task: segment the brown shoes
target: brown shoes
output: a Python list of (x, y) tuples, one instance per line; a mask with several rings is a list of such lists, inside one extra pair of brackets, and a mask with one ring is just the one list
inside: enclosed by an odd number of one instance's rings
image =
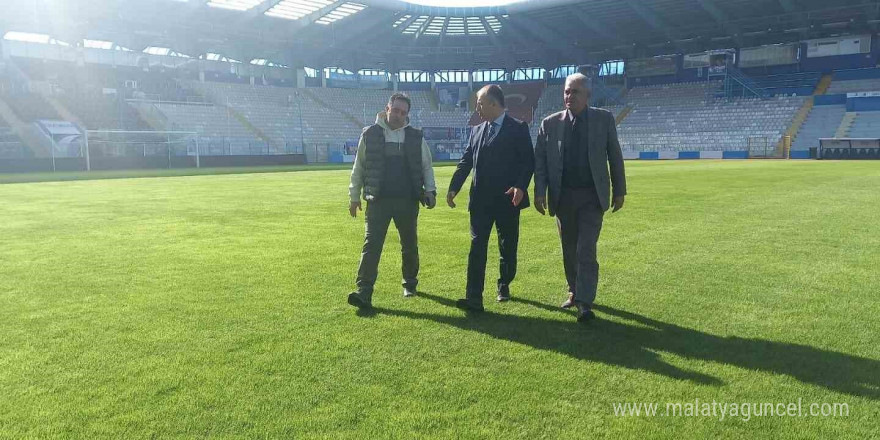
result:
[(570, 292), (569, 293), (568, 298), (565, 302), (561, 304), (560, 308), (567, 309), (573, 307), (575, 304), (574, 298), (574, 294)]

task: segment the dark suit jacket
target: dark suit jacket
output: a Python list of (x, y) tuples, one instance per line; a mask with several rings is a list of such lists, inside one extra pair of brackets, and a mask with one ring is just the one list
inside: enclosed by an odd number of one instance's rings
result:
[(485, 139), (489, 129), (489, 122), (484, 122), (476, 126), (472, 130), (468, 145), (457, 167), (450, 184), (450, 191), (459, 192), (467, 177), (473, 168), (470, 196), (470, 208), (477, 206), (492, 206), (498, 203), (510, 204), (512, 196), (503, 194), (511, 187), (519, 188), (526, 193), (518, 209), (523, 209), (529, 206), (528, 188), (535, 166), (533, 149), (528, 124), (512, 117), (506, 115), (502, 124), (491, 139)]
[[(587, 115), (589, 160), (595, 186), (603, 211), (610, 207), (609, 189), (613, 185), (613, 196), (626, 195), (626, 183), (623, 158), (617, 135), (615, 118), (611, 112), (603, 109), (589, 107)], [(551, 115), (542, 120), (535, 149), (535, 196), (545, 195), (549, 191), (548, 207), (551, 216), (557, 212), (562, 184), (564, 149), (574, 147), (569, 144), (572, 122), (569, 111), (565, 110)]]

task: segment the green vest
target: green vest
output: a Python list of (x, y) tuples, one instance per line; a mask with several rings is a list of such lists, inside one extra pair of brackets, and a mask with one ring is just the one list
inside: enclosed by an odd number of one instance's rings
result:
[[(381, 195), (385, 174), (385, 141), (384, 130), (382, 126), (375, 124), (365, 129), (362, 135), (365, 145), (364, 198), (369, 201)], [(424, 198), (424, 178), (422, 170), (422, 148), (423, 136), (422, 131), (411, 127), (405, 127), (404, 132), (404, 160), (409, 178), (408, 182), (414, 190), (413, 194), (420, 198)]]

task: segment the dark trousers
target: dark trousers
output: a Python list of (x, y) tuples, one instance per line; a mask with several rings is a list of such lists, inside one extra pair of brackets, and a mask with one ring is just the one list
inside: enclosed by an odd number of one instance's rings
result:
[(575, 301), (591, 305), (594, 301), (596, 296), (599, 277), (599, 264), (597, 260), (597, 245), (602, 225), (604, 214), (595, 189), (591, 188), (577, 189), (563, 188), (556, 214), (560, 237), (562, 245), (564, 269), (569, 290), (574, 294)]
[(399, 233), (402, 255), (403, 286), (414, 291), (418, 283), (417, 278), (419, 270), (419, 260), (417, 234), (417, 221), (419, 210), (419, 201), (408, 198), (387, 198), (368, 202), (365, 212), (366, 226), (365, 238), (356, 282), (359, 294), (365, 299), (370, 300), (378, 274), (378, 267), (388, 228), (392, 219)]
[(493, 226), (496, 226), (500, 257), (500, 276), (497, 282), (499, 291), (507, 291), (516, 274), (519, 231), (520, 210), (506, 206), (485, 206), (475, 208), (471, 206), (470, 221), (471, 243), (468, 261), (466, 296), (468, 300), (475, 302), (482, 302), (482, 296), (484, 288), (488, 244)]

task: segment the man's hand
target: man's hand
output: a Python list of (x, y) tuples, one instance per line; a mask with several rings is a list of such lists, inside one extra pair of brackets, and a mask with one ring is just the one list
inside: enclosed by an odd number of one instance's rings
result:
[(544, 196), (539, 196), (537, 194), (534, 198), (535, 209), (542, 215), (545, 215), (545, 209), (547, 208), (546, 203), (546, 197)]
[(524, 191), (520, 189), (515, 187), (511, 187), (504, 193), (507, 195), (512, 195), (512, 203), (515, 208), (522, 202), (524, 195)]
[(361, 202), (359, 201), (354, 201), (350, 202), (349, 210), (351, 217), (356, 217), (357, 215), (357, 211), (361, 210)]
[(455, 198), (457, 193), (454, 191), (448, 191), (446, 199), (447, 199), (447, 203), (450, 208), (455, 208), (456, 206), (454, 199)]
[(427, 209), (433, 209), (436, 205), (436, 195), (432, 192), (426, 192), (424, 200), (424, 204), (426, 205)]
[(625, 196), (621, 195), (622, 196), (614, 196), (612, 199), (612, 213), (616, 212), (622, 208), (624, 204), (624, 202)]

